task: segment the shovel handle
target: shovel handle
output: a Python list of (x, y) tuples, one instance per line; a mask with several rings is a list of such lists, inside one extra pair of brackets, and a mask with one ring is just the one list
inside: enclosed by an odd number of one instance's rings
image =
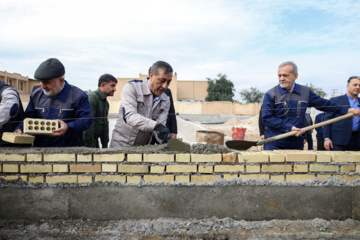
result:
[[(341, 116), (325, 121), (312, 125), (302, 128), (302, 130), (307, 131), (320, 127), (336, 122), (350, 117), (354, 116), (354, 113), (348, 113), (346, 114)], [(286, 133), (269, 138), (262, 140), (258, 141), (256, 145), (261, 145), (266, 143), (271, 142), (288, 137), (296, 135), (299, 132), (297, 131), (291, 131)]]

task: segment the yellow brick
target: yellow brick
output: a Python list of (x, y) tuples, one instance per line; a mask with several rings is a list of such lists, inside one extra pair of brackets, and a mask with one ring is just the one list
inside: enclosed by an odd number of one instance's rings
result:
[(305, 174), (297, 174), (293, 175), (286, 175), (286, 180), (289, 181), (303, 182), (309, 180), (313, 180), (315, 179), (315, 175)]
[(25, 161), (25, 154), (10, 154), (0, 153), (0, 161)]
[(141, 180), (141, 176), (136, 176), (136, 175), (134, 176), (127, 176), (126, 178), (126, 182), (129, 183), (137, 183), (141, 182), (142, 178)]
[(24, 122), (23, 133), (27, 134), (38, 135), (36, 134), (44, 135), (48, 135), (54, 133), (51, 131), (56, 130), (60, 127), (57, 120), (42, 119), (32, 118), (27, 118), (23, 120), (23, 124)]
[(292, 170), (292, 166), (290, 165), (286, 165), (275, 164), (271, 165), (262, 165), (262, 172), (291, 172)]
[(75, 154), (44, 154), (44, 162), (75, 162)]
[(125, 160), (125, 154), (123, 153), (119, 153), (121, 154), (94, 154), (94, 162), (121, 162)]
[(171, 173), (196, 173), (197, 171), (197, 165), (167, 165), (166, 170), (166, 172)]
[(235, 178), (238, 178), (238, 174), (224, 174), (224, 179), (227, 180), (231, 180)]
[(174, 180), (174, 175), (144, 175), (144, 181), (147, 182), (173, 182)]
[(70, 167), (70, 172), (86, 173), (101, 172), (101, 166), (100, 164), (96, 165), (84, 164), (71, 164)]
[(79, 175), (77, 176), (78, 180), (78, 183), (91, 183), (92, 181), (92, 176), (88, 175)]
[(127, 154), (127, 161), (130, 162), (142, 162), (142, 154)]
[(316, 154), (312, 153), (305, 152), (299, 151), (288, 151), (290, 152), (286, 154), (286, 162), (315, 162), (316, 156)]
[(43, 155), (41, 154), (26, 154), (27, 158), (27, 161), (30, 162), (41, 162), (42, 160)]
[(161, 173), (161, 174), (165, 172), (165, 166), (150, 166), (150, 173)]
[(0, 165), (0, 172), (2, 172), (2, 165)]
[(316, 156), (316, 162), (331, 162), (332, 160), (332, 154), (327, 153), (323, 153), (320, 151), (316, 152), (317, 155)]
[(46, 176), (46, 183), (77, 183), (77, 175), (61, 175), (59, 176)]
[(360, 175), (334, 175), (332, 176), (336, 177), (341, 180), (348, 181), (354, 181), (360, 178)]
[(191, 182), (195, 183), (208, 182), (213, 181), (217, 179), (221, 179), (221, 175), (192, 175), (191, 178)]
[(356, 172), (360, 172), (360, 165), (357, 165), (356, 168)]
[(214, 168), (214, 172), (243, 172), (244, 170), (244, 165), (215, 165)]
[(115, 182), (126, 183), (126, 176), (122, 175), (96, 175), (95, 178), (95, 182), (101, 181), (104, 182)]
[(256, 173), (260, 172), (260, 165), (247, 165), (246, 168), (246, 172), (251, 173)]
[(319, 181), (323, 181), (324, 179), (329, 178), (332, 176), (328, 174), (317, 174), (317, 177)]
[(115, 164), (102, 164), (101, 167), (102, 165), (101, 171), (104, 172), (116, 172), (117, 170), (117, 165)]
[(44, 183), (44, 176), (35, 176), (33, 177), (29, 176), (29, 180), (27, 181), (34, 183)]
[(4, 178), (3, 179), (8, 181), (17, 180), (18, 180), (20, 177), (21, 181), (26, 182), (28, 177), (26, 175), (22, 175), (18, 176), (19, 175), (16, 175), (12, 176), (0, 176), (0, 178)]
[(222, 155), (220, 154), (191, 154), (191, 162), (221, 162), (222, 160)]
[(19, 172), (19, 165), (15, 164), (3, 164), (3, 172), (11, 173), (15, 173)]
[(240, 179), (244, 181), (252, 179), (256, 180), (260, 180), (265, 179), (269, 180), (270, 176), (269, 178), (269, 174), (245, 174), (247, 175), (240, 174)]
[(118, 165), (118, 172), (125, 173), (149, 173), (149, 166), (143, 165)]
[(198, 168), (198, 172), (201, 173), (213, 173), (213, 166), (209, 165), (199, 165)]
[(272, 162), (285, 162), (285, 155), (275, 152), (267, 152), (269, 156), (269, 161)]
[(69, 171), (68, 166), (67, 164), (54, 164), (53, 167), (53, 172), (67, 172)]
[(34, 142), (35, 138), (34, 136), (26, 134), (20, 133), (22, 134), (18, 133), (8, 132), (4, 132), (2, 136), (2, 140), (4, 140), (4, 141), (16, 144), (31, 144)]
[(307, 163), (306, 165), (295, 164), (294, 167), (294, 172), (308, 172), (308, 167)]
[(190, 154), (176, 154), (175, 157), (175, 161), (178, 162), (190, 162)]
[(144, 162), (174, 162), (174, 154), (145, 154), (143, 155), (144, 159)]
[(238, 155), (239, 162), (269, 162), (269, 155), (267, 153), (261, 152), (242, 152), (242, 153)]
[(278, 181), (281, 182), (285, 181), (285, 176), (283, 175), (270, 175), (270, 180), (274, 181)]
[(343, 152), (333, 152), (336, 154), (333, 156), (334, 162), (360, 162), (360, 154), (356, 152), (355, 153)]
[(77, 154), (77, 162), (88, 162), (88, 163), (92, 162), (92, 154)]
[(329, 165), (315, 164), (311, 164), (309, 170), (311, 172), (337, 172), (339, 170), (339, 166), (335, 165)]
[(237, 158), (237, 154), (235, 153), (223, 153), (222, 156), (222, 161), (226, 163), (235, 163)]
[(184, 182), (189, 183), (190, 181), (190, 175), (176, 175), (175, 177), (175, 181)]
[(32, 164), (30, 165), (21, 165), (20, 167), (20, 171), (24, 173), (48, 173), (52, 172), (52, 165), (38, 165)]
[(342, 166), (341, 167), (341, 172), (349, 173), (350, 172), (355, 172), (356, 170), (356, 166), (354, 165), (344, 165)]

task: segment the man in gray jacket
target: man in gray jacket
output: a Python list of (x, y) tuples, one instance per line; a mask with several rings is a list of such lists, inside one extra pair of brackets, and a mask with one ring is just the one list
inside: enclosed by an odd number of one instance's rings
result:
[(156, 61), (151, 67), (149, 78), (145, 78), (144, 80), (132, 80), (125, 84), (121, 96), (121, 103), (119, 117), (114, 128), (110, 145), (111, 148), (117, 148), (121, 147), (145, 145), (149, 144), (153, 135), (157, 138), (160, 143), (166, 143), (171, 138), (171, 134), (168, 128), (165, 126), (170, 105), (170, 101), (168, 96), (164, 92), (168, 87), (172, 79), (173, 73), (172, 67), (167, 63), (163, 61)]

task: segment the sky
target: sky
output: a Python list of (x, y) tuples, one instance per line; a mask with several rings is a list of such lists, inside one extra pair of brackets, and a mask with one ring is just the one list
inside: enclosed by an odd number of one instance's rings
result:
[(66, 71), (65, 77), (68, 82), (85, 90), (96, 90), (99, 75), (109, 73), (119, 78), (137, 78), (139, 73), (146, 74), (150, 65), (160, 59), (171, 64), (179, 80), (204, 80), (216, 78), (219, 73), (225, 74), (235, 85), (235, 99), (241, 101), (239, 91), (256, 86), (260, 91), (265, 92), (278, 83), (277, 74), (278, 66), (285, 61), (293, 61), (298, 65), (299, 76), (296, 82), (302, 84), (312, 84), (323, 89), (330, 96), (334, 92), (338, 95), (346, 92), (346, 80), (353, 75), (360, 75), (360, 22), (358, 16), (360, 9), (360, 1), (356, 0), (298, 0), (169, 0), (90, 0), (64, 0), (60, 1), (46, 0), (0, 0), (0, 71), (16, 73), (33, 78), (36, 69), (40, 63), (51, 57), (57, 58), (64, 64)]

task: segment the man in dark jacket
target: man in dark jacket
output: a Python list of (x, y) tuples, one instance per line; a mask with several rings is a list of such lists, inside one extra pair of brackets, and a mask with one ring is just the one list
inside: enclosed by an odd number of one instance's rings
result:
[(178, 130), (177, 132), (177, 123), (175, 111), (172, 95), (171, 91), (169, 88), (165, 90), (165, 94), (170, 98), (170, 104), (169, 113), (167, 119), (166, 126), (170, 131), (173, 139), (177, 137)]
[[(331, 124), (323, 126), (324, 142), (324, 146), (326, 150), (345, 151), (345, 150), (356, 151), (360, 151), (360, 132), (359, 134), (360, 126), (360, 117), (358, 116), (352, 118), (348, 118)], [(360, 102), (358, 96), (360, 92), (360, 76), (353, 76), (348, 79), (347, 88), (347, 93), (344, 95), (332, 98), (330, 100), (343, 106), (346, 108), (353, 108), (360, 109), (359, 104)], [(339, 116), (339, 114), (333, 113), (325, 113), (325, 121), (333, 118)]]
[[(92, 118), (90, 105), (87, 94), (75, 86), (68, 84), (64, 77), (65, 73), (65, 69), (62, 63), (57, 58), (50, 58), (39, 65), (33, 77), (40, 81), (41, 88), (36, 89), (30, 96), (30, 100), (25, 113), (25, 118), (57, 119), (60, 127), (50, 135), (38, 135), (35, 137), (34, 146), (39, 147), (66, 147), (79, 146), (83, 145), (82, 140), (83, 131), (87, 130), (91, 126)], [(23, 121), (17, 126), (16, 133), (23, 133)]]
[(14, 87), (8, 85), (0, 79), (0, 147), (3, 146), (10, 145), (10, 144), (1, 140), (1, 138), (4, 132), (13, 132), (18, 124), (23, 120), (23, 116), (24, 110), (18, 93)]
[(83, 137), (84, 142), (86, 147), (99, 148), (99, 137), (100, 139), (102, 148), (107, 148), (109, 140), (109, 122), (108, 120), (109, 104), (106, 98), (109, 96), (113, 96), (116, 89), (117, 79), (113, 76), (109, 74), (103, 74), (99, 79), (98, 84), (98, 88), (96, 91), (92, 91), (88, 93), (89, 100), (90, 102), (93, 120), (92, 124), (90, 128), (84, 132)]

